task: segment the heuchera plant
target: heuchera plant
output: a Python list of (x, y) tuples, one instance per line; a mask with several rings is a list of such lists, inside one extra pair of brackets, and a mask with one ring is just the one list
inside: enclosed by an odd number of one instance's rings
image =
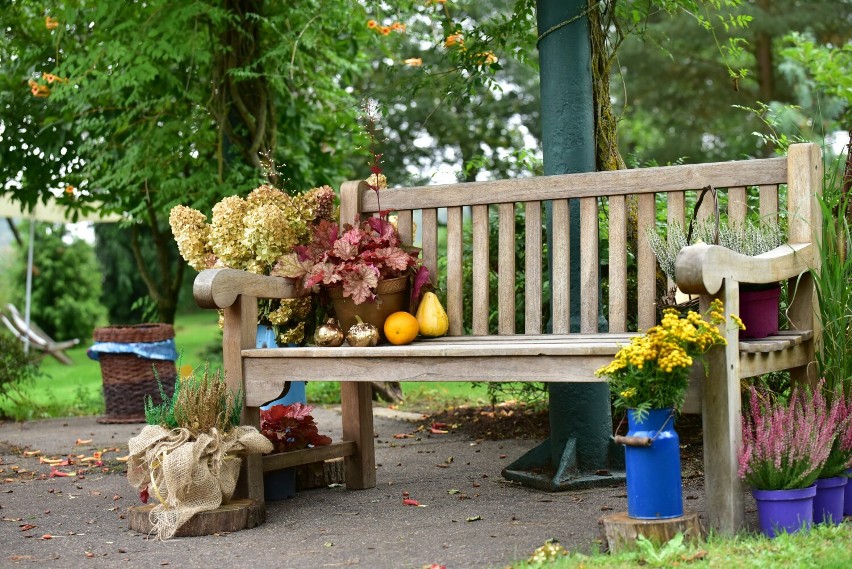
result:
[(395, 226), (383, 217), (371, 217), (354, 226), (347, 224), (340, 228), (337, 223), (322, 221), (316, 226), (310, 244), (294, 247), (295, 253), (281, 260), (273, 271), (274, 275), (301, 278), (303, 286), (307, 289), (317, 286), (343, 286), (343, 296), (350, 297), (357, 304), (376, 299), (376, 286), (380, 280), (410, 275), (414, 277), (412, 297), (417, 298), (423, 285), (429, 280), (428, 270), (420, 264), (418, 249), (403, 245)]
[(772, 398), (768, 393), (755, 389), (753, 385), (750, 389), (750, 410), (743, 418), (742, 431), (742, 447), (739, 458), (739, 476), (755, 489), (766, 490), (780, 490), (806, 488), (813, 484), (818, 477), (829, 456), (836, 434), (838, 409), (827, 409), (824, 399), (820, 402), (805, 391), (796, 388), (787, 403)]
[(320, 434), (317, 426), (311, 414), (313, 407), (298, 402), (288, 405), (275, 405), (260, 411), (260, 432), (272, 442), (276, 453), (327, 445), (332, 442), (330, 437)]

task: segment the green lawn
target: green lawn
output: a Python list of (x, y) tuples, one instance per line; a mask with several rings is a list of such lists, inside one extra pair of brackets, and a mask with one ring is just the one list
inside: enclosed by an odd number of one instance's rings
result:
[[(86, 349), (94, 343), (90, 340), (67, 352), (75, 364), (67, 367), (51, 357), (42, 361), (41, 374), (34, 382), (23, 389), (17, 403), (0, 397), (0, 409), (5, 415), (20, 420), (78, 415), (95, 415), (104, 413), (100, 364), (86, 356)], [(179, 366), (203, 367), (206, 356), (221, 362), (221, 353), (211, 354), (210, 349), (217, 347), (221, 337), (217, 323), (217, 314), (211, 310), (178, 315), (175, 325), (175, 338), (177, 350), (181, 355)], [(447, 383), (428, 383), (414, 382), (403, 385), (405, 401), (396, 408), (418, 412), (436, 411), (451, 406), (465, 404), (479, 405), (489, 403), (485, 385), (473, 386), (467, 382)], [(339, 403), (339, 388), (337, 383), (314, 381), (307, 385), (307, 398), (310, 403), (319, 405)]]
[(637, 551), (611, 555), (602, 554), (588, 555), (573, 553), (566, 556), (546, 555), (543, 551), (531, 557), (529, 561), (513, 564), (510, 569), (556, 569), (662, 567), (717, 568), (750, 568), (799, 567), (837, 569), (852, 567), (852, 524), (847, 523), (836, 526), (816, 525), (810, 533), (784, 534), (772, 540), (760, 535), (739, 535), (732, 538), (711, 537), (704, 543), (694, 544), (680, 543), (677, 538), (662, 546), (655, 546), (648, 542), (640, 546)]

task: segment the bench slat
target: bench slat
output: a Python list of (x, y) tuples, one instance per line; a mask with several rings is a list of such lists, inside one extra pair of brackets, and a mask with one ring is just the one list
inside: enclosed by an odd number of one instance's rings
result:
[(648, 240), (648, 231), (656, 231), (655, 216), (655, 194), (643, 194), (638, 197), (637, 244), (637, 270), (638, 324), (639, 330), (643, 331), (654, 325), (656, 318), (656, 259)]
[[(678, 226), (685, 229), (685, 192), (672, 192), (667, 195), (667, 221), (668, 227)], [(669, 290), (676, 288), (676, 285), (672, 279), (667, 277), (667, 286)], [(669, 233), (668, 239), (671, 240), (671, 236)]]
[(569, 282), (570, 268), (569, 237), (569, 207), (568, 200), (553, 200), (552, 205), (552, 234), (551, 274), (552, 322), (552, 331), (556, 334), (567, 334), (570, 330), (570, 321), (569, 316), (571, 292)]
[(452, 336), (461, 335), (463, 331), (463, 270), (462, 266), (463, 258), (463, 212), (461, 207), (447, 208), (447, 312), (449, 320), (449, 329), (448, 334)]
[(472, 262), (472, 295), (473, 299), (472, 330), (475, 335), (487, 335), (489, 328), (489, 314), (490, 310), (489, 299), (489, 223), (488, 205), (478, 205), (472, 207), (472, 251), (473, 255)]
[(356, 452), (356, 445), (354, 441), (342, 441), (324, 446), (297, 450), (263, 456), (263, 471), (266, 472), (313, 463), (335, 458), (353, 456)]
[(759, 185), (759, 213), (761, 220), (764, 224), (777, 222), (778, 206), (778, 189), (777, 185)]
[(542, 332), (542, 231), (541, 202), (525, 202), (525, 334), (538, 334)]
[(407, 245), (412, 245), (414, 241), (414, 236), (412, 212), (408, 210), (397, 212), (397, 224), (398, 232), (403, 243)]
[(745, 187), (732, 187), (728, 189), (728, 202), (727, 211), (729, 224), (736, 226), (741, 225), (745, 222), (748, 210), (747, 201), (747, 193)]
[(511, 335), (515, 333), (515, 232), (515, 203), (503, 203), (499, 205), (498, 238), (498, 332), (502, 335)]
[(428, 268), (434, 284), (438, 286), (440, 279), (437, 266), (438, 252), (438, 234), (437, 209), (422, 209), (422, 226), (421, 230), (422, 240), (422, 253), (424, 265)]
[[(638, 194), (701, 189), (708, 185), (718, 188), (785, 183), (787, 179), (787, 161), (783, 158), (768, 159), (618, 170), (614, 171), (547, 176), (405, 188), (393, 188), (383, 189), (380, 197), (382, 209), (402, 210), (504, 203), (516, 201), (521, 194), (525, 200), (544, 201), (556, 199)], [(365, 190), (362, 195), (362, 211), (375, 212), (378, 208), (375, 192)]]
[(598, 227), (599, 223), (597, 198), (581, 198), (580, 203), (580, 289), (581, 297), (580, 332), (585, 333), (593, 333), (598, 331), (599, 301), (599, 274)]
[(610, 332), (618, 333), (627, 331), (627, 221), (626, 200), (625, 196), (610, 196), (608, 200), (609, 210), (609, 250), (608, 254), (609, 264), (608, 268), (609, 284), (609, 310), (608, 319)]

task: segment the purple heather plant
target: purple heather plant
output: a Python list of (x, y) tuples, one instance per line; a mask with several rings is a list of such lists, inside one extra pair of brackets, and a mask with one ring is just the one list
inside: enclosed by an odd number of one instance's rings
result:
[(752, 386), (750, 390), (750, 400), (749, 413), (744, 414), (742, 428), (742, 446), (739, 458), (739, 476), (753, 488), (763, 490), (775, 490), (805, 488), (813, 484), (818, 477), (830, 454), (836, 433), (838, 409), (831, 410), (826, 407), (824, 397), (821, 401), (804, 390), (795, 388), (787, 404)]
[(827, 478), (843, 476), (848, 468), (852, 468), (852, 396), (845, 393), (842, 385), (837, 385), (835, 389), (830, 392), (829, 404), (823, 389), (818, 390), (814, 397), (817, 404), (823, 408), (828, 409), (829, 416), (834, 418), (835, 432), (836, 436), (827, 460), (820, 471), (819, 478)]

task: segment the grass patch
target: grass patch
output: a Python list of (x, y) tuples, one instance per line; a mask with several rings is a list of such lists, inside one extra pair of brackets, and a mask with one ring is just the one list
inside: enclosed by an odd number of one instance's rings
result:
[[(104, 413), (101, 370), (99, 362), (89, 359), (85, 350), (94, 343), (89, 340), (66, 352), (73, 361), (73, 365), (67, 367), (51, 357), (43, 359), (40, 368), (40, 375), (32, 382), (23, 386), (15, 396), (15, 401), (0, 396), (0, 414), (18, 420), (24, 420), (65, 416), (96, 415)], [(198, 367), (204, 364), (203, 354), (206, 346), (216, 340), (218, 332), (217, 315), (214, 311), (178, 315), (175, 325), (176, 347), (181, 356), (180, 364)]]
[(679, 543), (675, 540), (660, 546), (645, 542), (635, 551), (612, 555), (601, 554), (585, 555), (575, 553), (553, 559), (524, 561), (511, 565), (513, 569), (621, 568), (646, 567), (732, 568), (800, 567), (838, 569), (852, 566), (852, 524), (845, 523), (837, 526), (815, 526), (811, 532), (777, 536), (773, 541), (761, 535), (743, 535), (730, 538), (710, 537), (706, 543), (690, 544)]
[[(439, 411), (451, 407), (463, 405), (473, 405), (477, 406), (490, 404), (486, 384), (481, 384), (474, 386), (468, 382), (405, 382), (402, 386), (405, 399), (402, 403), (392, 404), (396, 409), (427, 413)], [(331, 405), (340, 403), (339, 383), (333, 382), (313, 381), (306, 384), (306, 393), (308, 402), (315, 405)]]
[[(20, 420), (83, 415), (99, 415), (105, 412), (102, 391), (102, 377), (99, 363), (86, 357), (86, 349), (94, 343), (90, 340), (67, 352), (75, 364), (67, 367), (51, 357), (41, 361), (40, 375), (31, 383), (24, 385), (14, 400), (0, 396), (0, 415)], [(215, 311), (202, 311), (178, 315), (175, 323), (176, 347), (181, 356), (178, 365), (201, 369), (208, 357), (221, 362), (221, 338), (217, 322), (218, 317)], [(473, 387), (469, 382), (415, 382), (403, 384), (405, 401), (396, 408), (418, 412), (433, 412), (459, 405), (485, 405), (489, 403), (487, 388), (483, 383)], [(313, 381), (307, 384), (307, 396), (309, 403), (317, 405), (340, 404), (339, 385), (334, 382)], [(218, 359), (210, 350), (218, 344)]]

